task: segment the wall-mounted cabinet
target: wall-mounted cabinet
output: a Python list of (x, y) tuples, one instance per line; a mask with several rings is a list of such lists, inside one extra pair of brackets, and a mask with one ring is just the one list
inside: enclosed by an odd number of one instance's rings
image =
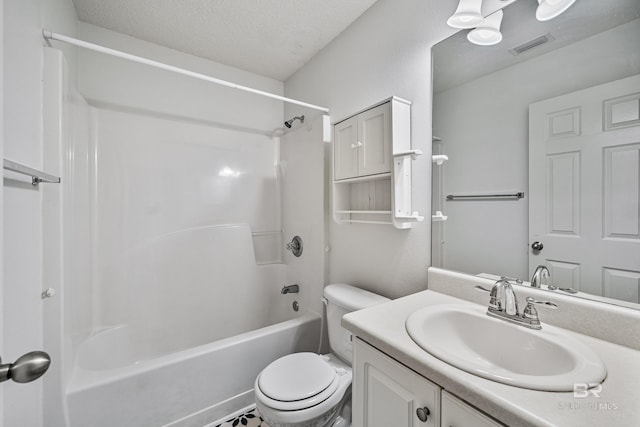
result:
[(421, 152), (411, 150), (410, 115), (410, 102), (393, 97), (349, 117), (334, 124), (333, 155), (333, 208), (334, 218), (337, 223), (391, 224), (398, 228), (410, 228), (413, 222), (420, 221), (424, 218), (412, 210), (411, 199), (411, 163)]
[(391, 172), (392, 162), (391, 142), (392, 138), (391, 127), (391, 103), (387, 102), (381, 105), (374, 107), (335, 125), (334, 130), (334, 180), (340, 180), (373, 175)]

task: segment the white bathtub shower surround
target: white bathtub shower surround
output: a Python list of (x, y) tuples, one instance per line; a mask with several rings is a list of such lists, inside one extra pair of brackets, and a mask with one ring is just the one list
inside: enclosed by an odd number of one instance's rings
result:
[[(65, 75), (47, 80), (48, 103), (54, 106), (46, 119), (62, 127), (51, 132), (51, 145), (59, 149), (50, 161), (60, 164), (62, 221), (47, 223), (52, 230), (63, 223), (62, 241), (51, 239), (61, 247), (64, 278), (56, 287), (58, 300), (45, 301), (54, 332), (56, 369), (56, 400), (48, 404), (56, 414), (55, 424), (68, 427), (107, 426), (204, 426), (252, 403), (253, 379), (270, 361), (292, 352), (317, 351), (321, 318), (307, 310), (311, 306), (301, 299), (301, 313), (292, 311), (293, 295), (281, 295), (280, 288), (287, 283), (286, 264), (282, 263), (280, 141), (270, 132), (282, 125), (282, 103), (262, 100), (242, 106), (244, 95), (237, 98), (220, 89), (213, 91), (189, 80), (83, 55), (79, 75), (88, 103), (79, 95), (83, 110), (76, 116), (69, 106)], [(203, 64), (197, 60), (118, 36), (119, 41), (175, 60)], [(58, 70), (61, 55), (56, 55), (56, 64), (45, 64), (45, 75)], [(295, 279), (309, 299), (313, 296), (304, 280)], [(77, 120), (83, 120), (80, 132), (70, 128)], [(62, 117), (60, 105), (65, 106), (68, 117)]]
[(109, 354), (105, 361), (85, 362), (81, 348), (78, 360), (81, 364), (88, 363), (94, 368), (101, 366), (108, 368), (127, 364), (211, 342), (250, 331), (291, 318), (292, 312), (287, 299), (280, 294), (280, 288), (284, 280), (285, 267), (280, 264), (260, 266), (255, 265), (250, 227), (245, 224), (199, 227), (168, 234), (157, 238), (123, 253), (109, 275), (112, 279), (112, 296), (119, 299), (109, 315), (118, 322), (100, 329), (89, 340), (110, 340), (112, 336), (129, 336), (123, 341), (130, 344), (119, 353), (127, 352), (120, 357)]
[(96, 159), (93, 172), (95, 200), (94, 211), (97, 249), (99, 253), (98, 268), (112, 262), (112, 258), (151, 239), (173, 232), (194, 227), (216, 224), (243, 223), (249, 224), (253, 232), (280, 231), (279, 183), (276, 168), (279, 139), (230, 128), (222, 128), (209, 123), (142, 111), (131, 111), (123, 107), (116, 109), (94, 108), (92, 124), (94, 131), (93, 145)]
[[(93, 332), (125, 324), (138, 348), (128, 349), (135, 357), (145, 359), (147, 350), (152, 354), (168, 353), (252, 330), (281, 321), (286, 313), (291, 311), (290, 303), (278, 293), (285, 279), (285, 266), (281, 264), (256, 265), (281, 259), (279, 179), (275, 165), (279, 142), (264, 135), (220, 128), (207, 123), (179, 119), (146, 112), (94, 107), (92, 116), (94, 163), (92, 173), (93, 262), (92, 301)], [(258, 254), (254, 249), (254, 241), (260, 241)]]
[[(314, 314), (307, 312), (296, 318), (257, 330), (126, 366), (106, 366), (95, 359), (97, 354), (113, 355), (114, 350), (130, 344), (126, 333), (116, 333), (108, 337), (98, 335), (83, 344), (80, 354), (81, 363), (76, 368), (67, 392), (70, 427), (139, 427), (143, 426), (200, 427), (206, 425), (253, 403), (253, 382), (258, 373), (273, 360), (292, 352), (313, 351), (317, 348), (321, 318)], [(251, 314), (238, 310), (238, 316)]]
[[(89, 339), (102, 340), (112, 335), (130, 336), (124, 349), (101, 355), (106, 360), (98, 360), (91, 364), (94, 368), (100, 366), (109, 368), (155, 357), (208, 343), (263, 327), (290, 318), (292, 311), (289, 299), (279, 293), (285, 277), (285, 266), (281, 264), (258, 266), (255, 261), (250, 227), (246, 224), (197, 227), (172, 233), (155, 238), (124, 251), (105, 266), (100, 289), (100, 303), (103, 308), (102, 323), (95, 325), (96, 336)], [(77, 362), (85, 363), (81, 349)], [(105, 327), (117, 329), (104, 331)]]
[(107, 314), (119, 322), (99, 328), (80, 345), (67, 392), (67, 399), (70, 427), (102, 426), (158, 426), (182, 420), (176, 426), (204, 425), (251, 404), (254, 377), (272, 360), (292, 352), (317, 350), (320, 334), (320, 317), (309, 312), (299, 317), (291, 308), (289, 299), (279, 293), (286, 272), (283, 264), (256, 266), (250, 226), (244, 224), (197, 227), (161, 236), (123, 252), (111, 269), (112, 310)]

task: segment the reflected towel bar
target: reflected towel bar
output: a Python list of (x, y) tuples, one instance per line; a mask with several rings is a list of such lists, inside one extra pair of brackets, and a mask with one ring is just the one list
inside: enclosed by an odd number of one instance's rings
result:
[(42, 182), (47, 183), (60, 183), (61, 181), (60, 177), (57, 177), (46, 173), (21, 164), (4, 158), (3, 168), (14, 172), (26, 175), (32, 177), (32, 184), (37, 185)]
[(517, 192), (519, 193), (503, 194), (490, 194), (468, 195), (454, 195), (450, 194), (446, 196), (446, 200), (454, 200), (465, 199), (469, 200), (478, 199), (517, 199), (524, 198), (524, 192)]

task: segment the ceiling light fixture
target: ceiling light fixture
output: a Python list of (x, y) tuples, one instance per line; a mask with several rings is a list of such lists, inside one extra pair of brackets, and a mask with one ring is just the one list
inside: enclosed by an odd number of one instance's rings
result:
[(481, 12), (482, 0), (460, 0), (457, 8), (455, 12), (447, 21), (447, 23), (450, 27), (462, 29), (472, 28), (482, 23), (483, 19)]
[(536, 11), (536, 18), (540, 21), (547, 21), (552, 19), (558, 16), (567, 10), (576, 0), (538, 0), (539, 5)]
[(468, 33), (467, 37), (469, 41), (477, 45), (488, 46), (498, 44), (502, 39), (502, 35), (500, 31), (500, 28), (503, 16), (503, 12), (501, 9), (496, 12), (486, 17), (482, 23), (476, 28)]

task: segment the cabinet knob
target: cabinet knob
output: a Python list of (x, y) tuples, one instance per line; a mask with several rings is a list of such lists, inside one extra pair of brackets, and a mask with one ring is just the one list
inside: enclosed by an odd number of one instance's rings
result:
[(426, 406), (422, 408), (418, 408), (416, 411), (416, 414), (418, 418), (421, 422), (426, 422), (428, 419), (429, 414), (430, 416), (430, 411)]

